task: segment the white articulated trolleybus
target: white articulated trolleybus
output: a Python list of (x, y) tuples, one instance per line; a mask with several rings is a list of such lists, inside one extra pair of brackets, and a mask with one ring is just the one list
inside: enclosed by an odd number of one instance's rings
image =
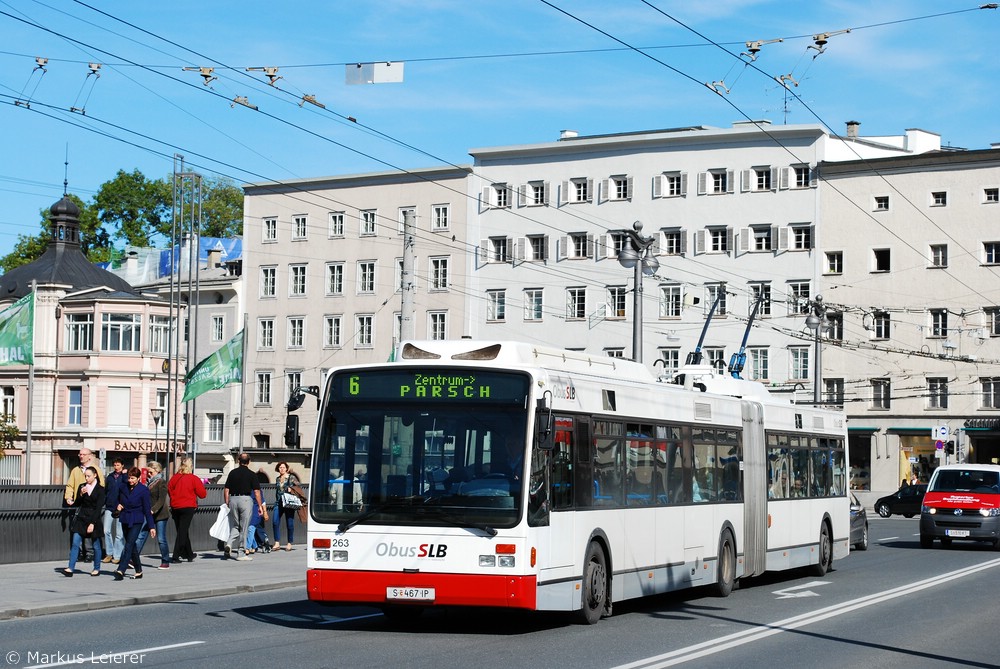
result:
[(590, 624), (611, 613), (613, 602), (696, 586), (709, 586), (720, 596), (728, 595), (739, 578), (809, 565), (820, 576), (849, 551), (849, 513), (845, 419), (842, 413), (799, 405), (771, 396), (761, 384), (727, 376), (710, 366), (688, 365), (673, 379), (658, 380), (645, 366), (631, 361), (516, 343), (457, 340), (402, 343), (393, 362), (333, 369), (326, 382), (313, 462), (308, 531), (308, 596), (316, 602), (376, 604), (392, 615), (410, 615), (430, 606), (479, 606), (574, 612)]

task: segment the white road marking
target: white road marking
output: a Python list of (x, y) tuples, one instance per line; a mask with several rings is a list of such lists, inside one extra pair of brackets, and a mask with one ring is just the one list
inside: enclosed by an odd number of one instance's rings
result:
[(192, 646), (205, 643), (205, 641), (193, 641), (182, 643), (132, 650), (109, 653), (86, 655), (83, 660), (79, 654), (73, 654), (72, 659), (54, 663), (34, 665), (24, 668), (27, 669), (42, 669), (50, 667), (56, 667), (68, 665), (78, 665), (86, 663), (95, 664), (113, 664), (113, 658), (127, 657), (133, 655), (139, 655), (167, 650)]
[[(829, 584), (829, 581), (814, 581), (805, 584), (788, 588), (773, 592), (773, 594), (778, 595), (777, 599), (782, 599), (808, 597), (819, 596), (819, 594), (805, 589)], [(806, 590), (803, 592), (796, 592), (801, 590)]]
[(856, 610), (911, 594), (992, 568), (1000, 567), (1000, 558), (988, 562), (937, 576), (917, 582), (834, 605), (765, 625), (759, 625), (746, 630), (612, 668), (614, 669), (660, 669), (704, 657), (788, 631), (793, 630)]
[(879, 542), (885, 542), (895, 540), (900, 538), (897, 536), (895, 537), (889, 537), (880, 539)]

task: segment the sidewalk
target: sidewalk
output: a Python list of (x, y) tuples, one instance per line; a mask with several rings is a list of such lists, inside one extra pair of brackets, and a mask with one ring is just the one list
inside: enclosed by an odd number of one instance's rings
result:
[(114, 581), (113, 576), (115, 565), (109, 563), (102, 564), (100, 577), (91, 577), (92, 562), (78, 563), (75, 575), (71, 579), (58, 572), (67, 566), (67, 561), (9, 564), (1, 567), (3, 575), (3, 596), (0, 605), (0, 620), (159, 602), (297, 587), (305, 594), (306, 549), (300, 544), (291, 552), (282, 551), (253, 555), (253, 561), (224, 560), (221, 552), (200, 552), (194, 562), (174, 564), (167, 570), (156, 569), (160, 561), (150, 556), (143, 556), (143, 579), (133, 580), (131, 569), (124, 581)]

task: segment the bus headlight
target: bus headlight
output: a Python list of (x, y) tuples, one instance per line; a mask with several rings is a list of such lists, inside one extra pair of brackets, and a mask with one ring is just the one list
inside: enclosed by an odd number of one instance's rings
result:
[(330, 550), (326, 549), (321, 549), (319, 550), (314, 550), (314, 556), (315, 560), (320, 561), (330, 561)]
[(498, 561), (499, 567), (509, 567), (511, 568), (515, 566), (515, 555), (499, 555)]
[(479, 567), (494, 567), (496, 563), (496, 556), (489, 554), (491, 555), (479, 555)]
[(348, 562), (348, 551), (344, 550), (332, 550), (331, 560), (334, 562)]

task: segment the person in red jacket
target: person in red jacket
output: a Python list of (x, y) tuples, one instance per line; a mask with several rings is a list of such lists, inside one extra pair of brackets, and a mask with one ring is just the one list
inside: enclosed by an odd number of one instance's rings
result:
[(198, 498), (204, 499), (207, 494), (205, 487), (201, 479), (193, 474), (192, 467), (192, 460), (188, 458), (183, 458), (176, 474), (169, 479), (168, 488), (171, 510), (176, 530), (176, 537), (171, 562), (179, 563), (183, 560), (190, 562), (196, 557), (192, 549), (189, 533), (192, 520), (198, 506)]

